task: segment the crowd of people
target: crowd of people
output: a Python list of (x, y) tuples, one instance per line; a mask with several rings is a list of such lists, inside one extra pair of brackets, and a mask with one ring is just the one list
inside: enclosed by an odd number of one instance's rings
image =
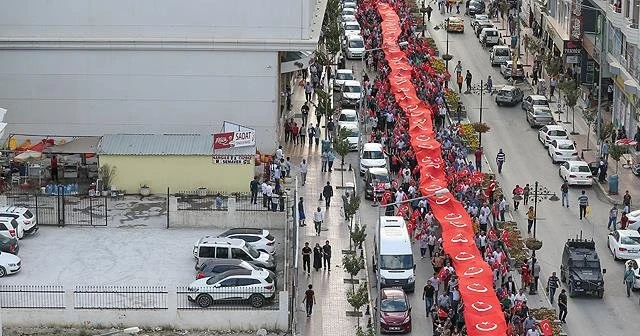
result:
[[(503, 195), (496, 195), (496, 183), (493, 179), (485, 181), (479, 166), (467, 161), (470, 151), (463, 139), (459, 125), (445, 125), (442, 110), (446, 111), (444, 96), (447, 89), (444, 83), (450, 79), (449, 73), (437, 74), (430, 63), (434, 56), (434, 51), (415, 34), (415, 26), (408, 6), (404, 0), (373, 1), (361, 1), (356, 16), (361, 25), (366, 49), (380, 48), (382, 44), (381, 19), (374, 5), (379, 2), (386, 2), (394, 8), (399, 17), (402, 31), (398, 40), (409, 42), (404, 51), (412, 66), (412, 80), (419, 98), (433, 107), (437, 139), (441, 145), (447, 180), (449, 189), (463, 205), (472, 219), (476, 233), (475, 242), (488, 264), (492, 267), (496, 292), (512, 335), (537, 335), (537, 326), (527, 307), (527, 299), (522, 289), (518, 291), (510, 273), (510, 263), (504, 249), (510, 245), (505, 230), (500, 230), (498, 223), (504, 222), (507, 203)], [(458, 280), (449, 255), (443, 250), (440, 227), (435, 219), (427, 201), (402, 202), (418, 197), (420, 172), (415, 155), (410, 145), (407, 117), (396, 101), (388, 80), (390, 68), (382, 50), (370, 52), (366, 57), (368, 68), (378, 70), (377, 75), (371, 82), (368, 78), (363, 82), (368, 103), (365, 109), (373, 123), (371, 141), (383, 143), (390, 159), (391, 190), (386, 191), (380, 200), (383, 205), (396, 203), (395, 207), (386, 206), (387, 214), (404, 215), (411, 236), (419, 242), (423, 259), (429, 252), (435, 275), (426, 281), (423, 294), (428, 317), (432, 318), (434, 335), (467, 335), (464, 320), (464, 306), (458, 290)]]

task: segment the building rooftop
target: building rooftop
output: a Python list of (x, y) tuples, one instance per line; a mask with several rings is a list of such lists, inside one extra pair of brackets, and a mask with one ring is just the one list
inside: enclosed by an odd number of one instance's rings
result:
[[(98, 147), (98, 154), (107, 155), (213, 155), (213, 135), (207, 134), (109, 134), (103, 136)], [(216, 155), (251, 155), (255, 154), (255, 147), (240, 147), (223, 150), (216, 150)]]

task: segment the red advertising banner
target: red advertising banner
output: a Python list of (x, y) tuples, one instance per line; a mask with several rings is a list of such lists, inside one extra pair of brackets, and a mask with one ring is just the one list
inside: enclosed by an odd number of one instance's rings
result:
[(225, 149), (233, 147), (232, 143), (234, 139), (234, 132), (225, 132), (227, 133), (222, 133), (214, 134), (214, 138), (213, 145), (214, 150)]

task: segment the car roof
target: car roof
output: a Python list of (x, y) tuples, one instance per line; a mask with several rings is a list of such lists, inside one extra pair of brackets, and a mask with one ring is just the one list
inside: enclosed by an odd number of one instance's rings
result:
[(533, 105), (532, 109), (535, 110), (551, 110), (551, 108), (547, 106), (543, 105)]
[(486, 14), (475, 14), (475, 18), (488, 18), (488, 15)]
[(514, 86), (506, 85), (504, 86), (499, 90), (502, 91), (511, 91), (517, 88)]
[(493, 27), (487, 27), (482, 29), (481, 33), (487, 31), (498, 31), (498, 29), (492, 26)]
[(0, 206), (0, 212), (15, 213), (19, 213), (24, 212), (28, 210), (26, 207), (10, 206)]
[(555, 141), (559, 144), (574, 144), (574, 141), (569, 139), (556, 139), (552, 140)]
[(565, 162), (567, 163), (571, 166), (588, 166), (588, 163), (584, 162), (586, 161), (574, 160), (569, 160)]
[(547, 129), (550, 130), (564, 130), (566, 131), (563, 126), (557, 125), (546, 125)]
[(350, 115), (356, 115), (357, 113), (357, 111), (352, 109), (343, 109), (342, 111), (341, 109), (341, 114)]
[(463, 18), (456, 16), (451, 16), (453, 17), (449, 17), (449, 21), (463, 21)]
[(222, 237), (230, 235), (241, 234), (251, 234), (266, 235), (269, 231), (265, 232), (265, 230), (260, 228), (232, 228), (218, 235), (218, 237)]
[(358, 123), (353, 121), (340, 121), (339, 120), (338, 125), (340, 128), (353, 129), (358, 129)]
[(349, 69), (339, 69), (335, 72), (338, 73), (348, 73), (353, 74), (353, 70)]
[(221, 237), (205, 236), (200, 239), (200, 240), (198, 244), (212, 245), (212, 244), (225, 246), (232, 247), (238, 247), (243, 246), (247, 243), (243, 240), (240, 239)]
[(379, 143), (365, 143), (363, 146), (363, 150), (367, 151), (372, 150), (382, 150), (382, 145)]
[(628, 214), (626, 215), (636, 216), (640, 215), (640, 209), (632, 211)]
[(363, 40), (363, 37), (359, 34), (352, 34), (347, 37), (348, 40)]
[(356, 21), (347, 21), (343, 24), (348, 25), (356, 25), (360, 26), (358, 22)]
[(621, 235), (619, 236), (632, 237), (640, 237), (640, 233), (636, 230), (615, 230)]
[(368, 168), (368, 171), (372, 174), (378, 175), (387, 174), (388, 176), (388, 171), (386, 168), (376, 167), (371, 167), (373, 168)]
[(387, 288), (382, 288), (381, 291), (382, 293), (381, 297), (384, 298), (406, 298), (406, 294), (405, 293), (401, 288), (393, 287), (389, 287)]
[(530, 95), (531, 98), (537, 100), (548, 100), (547, 97), (546, 97), (542, 95)]
[(214, 259), (209, 259), (203, 262), (202, 262), (200, 267), (203, 269), (206, 267), (208, 267), (216, 265), (234, 265), (236, 266), (241, 264), (246, 261), (240, 259), (224, 258), (212, 258)]
[(344, 80), (344, 85), (347, 86), (361, 86), (360, 82), (356, 80), (346, 80), (345, 82)]
[(510, 47), (503, 45), (496, 45), (492, 47), (494, 48), (492, 49), (506, 49), (511, 50)]

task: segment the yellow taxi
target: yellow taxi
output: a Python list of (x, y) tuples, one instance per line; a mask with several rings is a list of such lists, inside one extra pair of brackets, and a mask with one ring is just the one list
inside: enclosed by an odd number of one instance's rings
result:
[(454, 16), (445, 20), (446, 30), (452, 32), (464, 32), (464, 21), (463, 19), (459, 17)]

